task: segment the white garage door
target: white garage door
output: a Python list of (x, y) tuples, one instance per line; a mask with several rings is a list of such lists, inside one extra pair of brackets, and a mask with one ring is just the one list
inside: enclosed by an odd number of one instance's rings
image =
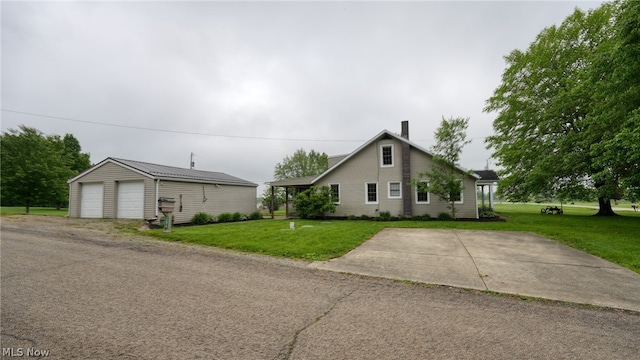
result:
[(144, 215), (144, 182), (123, 182), (118, 184), (117, 213), (117, 218), (128, 219), (143, 219)]
[(103, 218), (103, 183), (94, 183), (92, 184), (81, 184), (81, 196), (80, 217), (85, 218)]

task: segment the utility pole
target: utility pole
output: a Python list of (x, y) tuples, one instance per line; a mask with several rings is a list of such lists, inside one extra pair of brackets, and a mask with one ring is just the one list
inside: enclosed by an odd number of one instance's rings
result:
[(195, 154), (191, 152), (190, 155), (190, 169), (193, 169), (195, 164), (193, 160), (194, 155)]

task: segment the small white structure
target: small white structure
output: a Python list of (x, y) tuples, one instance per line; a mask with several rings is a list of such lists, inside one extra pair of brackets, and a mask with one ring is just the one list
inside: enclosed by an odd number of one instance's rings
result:
[(485, 207), (485, 197), (484, 187), (488, 185), (488, 206), (493, 209), (494, 205), (493, 198), (494, 188), (497, 184), (499, 182), (499, 178), (496, 172), (492, 170), (478, 170), (474, 172), (481, 177), (477, 182), (477, 186), (481, 188), (482, 199), (481, 202), (482, 207)]

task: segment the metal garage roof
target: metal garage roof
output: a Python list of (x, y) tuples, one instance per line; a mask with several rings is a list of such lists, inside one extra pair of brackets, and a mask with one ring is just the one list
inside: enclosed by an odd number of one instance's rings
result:
[(90, 172), (108, 162), (115, 163), (144, 174), (155, 179), (195, 182), (200, 182), (227, 185), (252, 186), (258, 186), (257, 184), (221, 172), (217, 172), (189, 169), (162, 165), (138, 161), (109, 157), (81, 174), (68, 181), (70, 182)]

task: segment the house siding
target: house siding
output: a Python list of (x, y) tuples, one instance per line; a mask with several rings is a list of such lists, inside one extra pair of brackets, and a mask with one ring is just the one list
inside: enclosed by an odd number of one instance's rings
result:
[[(359, 215), (376, 216), (383, 211), (388, 211), (395, 216), (402, 214), (403, 210), (402, 198), (392, 199), (388, 198), (388, 182), (402, 182), (402, 160), (401, 143), (394, 139), (382, 139), (371, 144), (359, 152), (321, 180), (317, 185), (328, 185), (332, 183), (340, 183), (341, 204), (336, 206), (336, 212), (330, 215), (339, 216)], [(381, 166), (380, 148), (385, 145), (394, 145), (393, 166)], [(365, 203), (366, 195), (365, 183), (378, 183), (378, 204), (369, 204)]]
[[(432, 217), (436, 217), (443, 212), (451, 212), (447, 207), (448, 203), (442, 201), (436, 196), (430, 193), (430, 204), (416, 204), (415, 195), (415, 187), (411, 186), (409, 194), (402, 188), (402, 198), (389, 198), (389, 182), (403, 182), (402, 153), (402, 144), (400, 140), (387, 138), (373, 142), (321, 179), (316, 185), (340, 184), (340, 203), (336, 207), (335, 213), (326, 215), (335, 216), (365, 215), (370, 216), (377, 216), (382, 212), (388, 211), (393, 216), (400, 216), (404, 214), (403, 198), (411, 197), (411, 211), (413, 216), (426, 214)], [(464, 180), (463, 204), (456, 204), (457, 218), (477, 218), (475, 187), (475, 179), (467, 175)], [(428, 171), (434, 163), (429, 155), (411, 146), (410, 151), (411, 179), (418, 179), (419, 174)], [(393, 166), (381, 166), (380, 149), (382, 145), (394, 145), (394, 151)], [(378, 183), (378, 204), (365, 203), (366, 192), (365, 183)]]
[(248, 214), (256, 211), (257, 192), (256, 187), (227, 185), (219, 185), (170, 181), (160, 181), (159, 190), (159, 196), (174, 198), (176, 202), (174, 212), (174, 223), (188, 223), (197, 212), (204, 212), (216, 216), (224, 212), (237, 212)]
[[(463, 204), (456, 204), (456, 217), (461, 218), (477, 218), (475, 186), (475, 179), (466, 175), (464, 181)], [(442, 212), (450, 213), (450, 209), (446, 208), (449, 204), (440, 200), (436, 195), (430, 193), (430, 204), (416, 204), (415, 197), (415, 187), (412, 187), (412, 212), (414, 216), (421, 215), (428, 215), (435, 218)], [(430, 170), (434, 162), (431, 157), (424, 153), (416, 150), (412, 148), (411, 157), (412, 170), (411, 175), (412, 179), (419, 179), (419, 174)]]

